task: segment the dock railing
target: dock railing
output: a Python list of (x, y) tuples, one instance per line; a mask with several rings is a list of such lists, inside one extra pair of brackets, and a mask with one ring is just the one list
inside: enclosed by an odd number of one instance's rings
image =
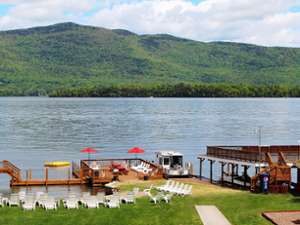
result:
[(237, 160), (241, 161), (254, 162), (258, 162), (260, 161), (260, 157), (264, 161), (264, 157), (261, 157), (260, 156), (258, 152), (251, 152), (244, 150), (230, 149), (226, 149), (218, 147), (208, 147), (207, 150), (207, 155), (209, 156), (227, 159)]

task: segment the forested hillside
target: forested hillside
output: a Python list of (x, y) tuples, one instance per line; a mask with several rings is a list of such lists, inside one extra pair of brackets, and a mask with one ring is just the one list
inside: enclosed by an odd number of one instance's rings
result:
[(43, 95), (62, 92), (67, 90), (97, 89), (113, 87), (120, 85), (125, 86), (134, 83), (142, 87), (156, 86), (163, 84), (176, 85), (180, 83), (191, 84), (206, 84), (247, 85), (251, 86), (264, 85), (279, 85), (293, 87), (300, 84), (300, 49), (294, 48), (280, 48), (274, 47), (270, 48), (245, 44), (217, 42), (206, 43), (189, 40), (163, 34), (157, 35), (137, 35), (127, 30), (112, 30), (87, 26), (83, 26), (72, 23), (63, 23), (50, 26), (0, 32), (0, 95)]

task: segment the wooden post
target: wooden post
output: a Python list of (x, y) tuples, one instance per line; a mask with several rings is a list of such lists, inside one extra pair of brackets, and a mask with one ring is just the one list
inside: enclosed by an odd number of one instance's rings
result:
[(199, 173), (199, 178), (201, 181), (202, 177), (202, 171), (203, 161), (206, 159), (200, 158), (200, 162)]
[(297, 169), (297, 181), (296, 188), (295, 188), (298, 193), (300, 192), (300, 170), (298, 167)]
[(243, 164), (244, 170), (244, 187), (246, 187), (247, 171), (249, 167), (250, 166), (244, 165)]
[(236, 165), (236, 175), (238, 176), (239, 169), (239, 165), (237, 163)]
[(70, 168), (69, 166), (68, 173), (68, 186), (70, 183), (71, 175), (70, 177), (71, 173)]
[(30, 171), (26, 170), (26, 186), (28, 184), (29, 172)]
[(216, 161), (212, 160), (208, 160), (210, 161), (210, 183), (214, 182), (213, 181), (213, 163)]
[(231, 183), (233, 186), (234, 182), (234, 170), (235, 166), (232, 162), (231, 167)]
[(223, 185), (224, 181), (224, 167), (226, 164), (227, 163), (221, 162), (221, 185)]
[(45, 183), (47, 187), (48, 179), (48, 168), (46, 166), (45, 171)]

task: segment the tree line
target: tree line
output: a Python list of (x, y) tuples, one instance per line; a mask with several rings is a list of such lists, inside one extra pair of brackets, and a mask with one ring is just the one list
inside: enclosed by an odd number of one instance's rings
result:
[(176, 84), (134, 84), (103, 86), (87, 86), (67, 88), (59, 88), (47, 94), (51, 97), (152, 97), (224, 97), (300, 97), (300, 86), (270, 85), (246, 85), (242, 84), (238, 85), (228, 84), (205, 84), (183, 83)]

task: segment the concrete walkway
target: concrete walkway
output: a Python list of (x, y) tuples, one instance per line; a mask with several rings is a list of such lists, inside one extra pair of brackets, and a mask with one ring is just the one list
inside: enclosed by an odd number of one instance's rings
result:
[(219, 210), (216, 206), (210, 205), (203, 205), (199, 206), (195, 206), (198, 213), (204, 225), (231, 225), (227, 219), (225, 217)]

